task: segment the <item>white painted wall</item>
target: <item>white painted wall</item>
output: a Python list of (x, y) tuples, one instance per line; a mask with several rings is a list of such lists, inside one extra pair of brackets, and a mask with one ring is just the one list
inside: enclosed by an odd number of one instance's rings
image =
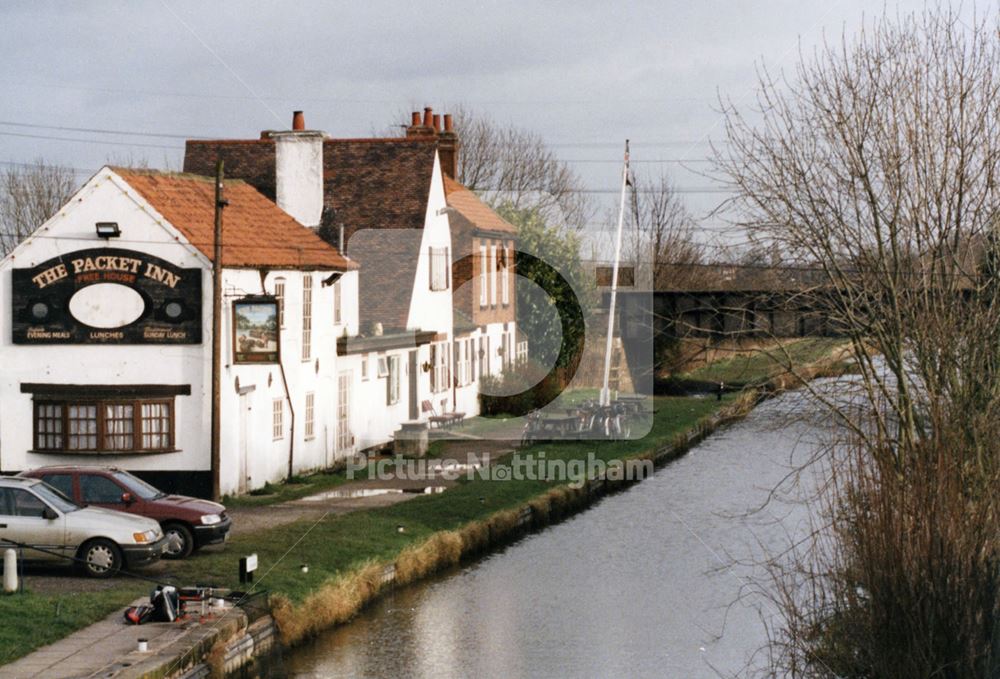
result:
[[(352, 356), (354, 368), (355, 402), (357, 406), (354, 413), (354, 425), (360, 451), (384, 444), (390, 441), (402, 422), (409, 420), (409, 386), (408, 351), (403, 349)], [(378, 377), (378, 358), (387, 358), (394, 355), (399, 357), (401, 371), (400, 378), (400, 397), (397, 403), (389, 405), (387, 401), (387, 377)], [(362, 361), (366, 356), (368, 361), (367, 377), (362, 379), (360, 367)]]
[[(10, 472), (52, 464), (90, 464), (117, 465), (135, 471), (210, 471), (212, 292), (210, 263), (121, 179), (105, 168), (89, 181), (68, 204), (0, 264), (0, 471)], [(237, 493), (242, 476), (238, 380), (247, 407), (247, 489), (282, 479), (287, 473), (289, 445), (294, 441), (294, 470), (300, 472), (329, 466), (335, 459), (337, 376), (336, 338), (345, 331), (358, 332), (357, 271), (342, 276), (342, 324), (334, 324), (334, 289), (321, 284), (332, 272), (271, 271), (262, 279), (259, 271), (226, 269), (223, 274), (222, 454), (220, 480), (223, 494)], [(202, 268), (203, 343), (199, 345), (14, 345), (11, 340), (11, 268), (29, 268), (60, 254), (103, 246), (143, 251), (185, 268)], [(32, 395), (19, 393), (21, 382), (65, 384), (190, 384), (192, 395), (175, 397), (176, 453), (133, 455), (76, 455), (31, 453), (33, 422)], [(285, 325), (282, 334), (282, 362), (295, 414), (295, 432), (291, 432), (291, 411), (284, 403), (284, 432), (278, 441), (272, 435), (272, 400), (286, 398), (285, 382), (279, 365), (235, 365), (232, 359), (232, 301), (248, 294), (273, 294), (276, 278), (285, 279)], [(308, 361), (302, 359), (302, 277), (313, 277), (312, 352)], [(93, 224), (98, 221), (116, 221), (122, 228), (122, 237), (106, 242), (96, 237)], [(315, 393), (314, 436), (305, 436), (306, 393)]]
[(430, 247), (441, 248), (452, 248), (449, 218), (444, 210), (446, 202), (439, 160), (436, 155), (428, 200), (419, 258), (415, 276), (407, 327), (411, 329), (430, 330), (445, 333), (450, 337), (452, 333), (453, 319), (452, 287), (449, 283), (447, 290), (435, 291), (430, 290), (430, 264), (429, 251)]
[[(337, 373), (340, 367), (336, 353), (336, 339), (340, 330), (334, 323), (333, 288), (321, 285), (331, 272), (325, 271), (309, 272), (277, 270), (268, 273), (262, 284), (257, 270), (226, 270), (224, 274), (224, 351), (222, 414), (223, 430), (220, 481), (224, 493), (234, 493), (238, 489), (242, 467), (239, 457), (243, 448), (240, 441), (240, 401), (236, 386), (237, 378), (241, 389), (254, 388), (245, 398), (249, 408), (247, 486), (250, 490), (287, 477), (290, 446), (295, 474), (331, 466), (337, 458), (336, 431)], [(285, 324), (281, 332), (281, 365), (234, 364), (231, 344), (232, 301), (246, 294), (274, 294), (274, 281), (279, 278), (285, 281)], [(313, 278), (312, 348), (309, 360), (302, 359), (303, 277)], [(281, 438), (275, 439), (272, 432), (273, 401), (282, 400), (284, 426)], [(312, 437), (306, 435), (306, 396), (309, 392), (314, 394), (314, 431)], [(355, 271), (344, 275), (348, 281), (358, 278)], [(294, 409), (294, 433), (292, 415)]]
[(275, 132), (270, 135), (275, 140), (276, 162), (276, 201), (279, 207), (304, 225), (313, 228), (319, 226), (324, 202), (323, 175), (323, 133), (314, 131), (297, 131), (293, 132)]
[[(179, 235), (126, 184), (106, 168), (93, 177), (62, 209), (0, 263), (0, 453), (0, 471), (9, 472), (48, 464), (97, 462), (92, 456), (31, 454), (33, 417), (32, 395), (20, 393), (21, 382), (72, 384), (191, 384), (191, 395), (175, 397), (178, 452), (137, 456), (101, 455), (99, 463), (119, 465), (132, 469), (165, 469), (210, 470), (208, 441), (210, 417), (210, 359), (206, 348), (211, 346), (211, 280), (208, 260), (192, 247), (178, 242)], [(11, 340), (11, 268), (29, 268), (63, 253), (104, 246), (144, 251), (185, 268), (203, 267), (203, 344), (197, 345), (14, 345)], [(105, 242), (96, 236), (93, 225), (98, 221), (117, 221), (122, 229), (122, 237)]]

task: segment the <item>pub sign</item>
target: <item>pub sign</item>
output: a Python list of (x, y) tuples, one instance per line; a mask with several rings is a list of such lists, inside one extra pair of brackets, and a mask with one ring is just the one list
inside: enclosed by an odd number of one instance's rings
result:
[(233, 332), (234, 362), (239, 363), (278, 363), (280, 358), (279, 312), (278, 301), (274, 296), (249, 296), (233, 302)]
[(160, 258), (141, 252), (111, 248), (95, 248), (65, 254), (33, 267), (12, 270), (13, 343), (18, 344), (199, 344), (202, 340), (202, 271), (198, 268), (180, 268)]

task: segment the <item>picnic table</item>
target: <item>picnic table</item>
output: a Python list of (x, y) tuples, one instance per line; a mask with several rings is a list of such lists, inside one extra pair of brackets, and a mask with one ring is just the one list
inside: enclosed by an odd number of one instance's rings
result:
[(621, 395), (614, 402), (621, 405), (637, 415), (642, 412), (646, 401), (648, 397), (641, 395)]
[(568, 415), (564, 416), (552, 415), (543, 415), (539, 422), (541, 430), (547, 432), (556, 432), (561, 435), (565, 435), (569, 433), (574, 433), (578, 430), (580, 418), (576, 415)]

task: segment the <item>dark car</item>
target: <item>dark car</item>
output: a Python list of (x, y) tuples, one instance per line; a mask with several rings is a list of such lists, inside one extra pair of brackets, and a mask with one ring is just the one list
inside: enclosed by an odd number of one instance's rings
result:
[(69, 466), (65, 467), (46, 467), (24, 472), (20, 475), (41, 479), (81, 505), (97, 506), (152, 518), (160, 523), (166, 539), (163, 557), (170, 559), (184, 558), (203, 546), (225, 541), (232, 524), (224, 506), (210, 501), (179, 495), (168, 495), (126, 471), (114, 468)]

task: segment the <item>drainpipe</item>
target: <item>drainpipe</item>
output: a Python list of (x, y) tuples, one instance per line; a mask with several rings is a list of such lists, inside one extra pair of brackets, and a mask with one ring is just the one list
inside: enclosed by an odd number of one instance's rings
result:
[(290, 438), (288, 456), (288, 469), (287, 477), (288, 481), (293, 475), (294, 445), (295, 439), (295, 411), (291, 397), (284, 367), (283, 357), (279, 354), (279, 367), (284, 388), (285, 396), (289, 408), (290, 416), (290, 430), (289, 434)]
[[(288, 467), (287, 478), (290, 479), (293, 473), (295, 431), (295, 412), (285, 372), (282, 352), (279, 350), (278, 363), (285, 395), (285, 399), (288, 405), (290, 416), (290, 438), (288, 456)], [(260, 272), (262, 294), (267, 295), (265, 280), (268, 272), (262, 269)], [(279, 343), (279, 347), (283, 349), (283, 343)]]

